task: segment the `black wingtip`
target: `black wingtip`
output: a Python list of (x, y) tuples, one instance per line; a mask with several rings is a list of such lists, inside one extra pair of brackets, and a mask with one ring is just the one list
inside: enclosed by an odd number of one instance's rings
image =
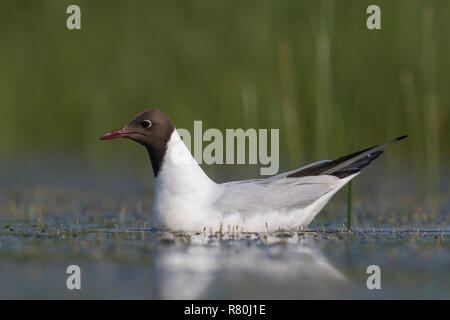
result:
[(394, 140), (398, 141), (402, 140), (408, 137), (408, 135), (404, 135), (399, 137), (398, 137)]

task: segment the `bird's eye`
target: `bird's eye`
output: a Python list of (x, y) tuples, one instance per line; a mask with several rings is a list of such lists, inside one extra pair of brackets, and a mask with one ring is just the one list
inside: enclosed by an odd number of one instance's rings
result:
[(148, 128), (151, 127), (152, 123), (150, 120), (142, 120), (141, 122), (141, 126), (144, 128)]

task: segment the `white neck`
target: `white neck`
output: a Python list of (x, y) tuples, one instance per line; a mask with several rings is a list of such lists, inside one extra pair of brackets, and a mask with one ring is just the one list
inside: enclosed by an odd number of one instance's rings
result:
[(155, 179), (155, 188), (153, 206), (153, 213), (152, 224), (159, 227), (163, 225), (169, 228), (176, 228), (181, 225), (188, 229), (196, 230), (202, 227), (206, 218), (205, 213), (211, 214), (211, 204), (220, 196), (221, 190), (220, 185), (213, 182), (204, 172), (192, 156), (189, 150), (180, 137), (175, 129), (168, 143), (166, 153), (162, 162), (161, 169)]
[(191, 192), (197, 193), (200, 189), (209, 188), (215, 184), (205, 173), (198, 164), (193, 156), (182, 140), (175, 128), (167, 144), (167, 148), (160, 171), (155, 179), (156, 187), (166, 187), (170, 185), (171, 192), (175, 193), (174, 195), (181, 193), (185, 194)]

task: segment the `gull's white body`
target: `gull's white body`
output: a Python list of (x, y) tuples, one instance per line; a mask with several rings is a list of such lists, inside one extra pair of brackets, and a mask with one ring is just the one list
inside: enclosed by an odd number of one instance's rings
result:
[(300, 177), (287, 177), (288, 173), (282, 174), (265, 179), (256, 179), (217, 184), (208, 177), (196, 162), (175, 129), (167, 145), (167, 151), (159, 173), (155, 179), (155, 192), (153, 208), (154, 227), (160, 227), (164, 225), (168, 229), (188, 231), (219, 230), (221, 226), (224, 232), (231, 228), (253, 232), (269, 230), (283, 229), (288, 230), (308, 225), (328, 202), (334, 194), (357, 174), (353, 174), (341, 179), (331, 175), (323, 175)]

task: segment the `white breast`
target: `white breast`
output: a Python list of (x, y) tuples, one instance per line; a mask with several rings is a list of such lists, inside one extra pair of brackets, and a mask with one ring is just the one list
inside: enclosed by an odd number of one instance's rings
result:
[(192, 156), (189, 150), (184, 143), (175, 129), (167, 145), (167, 150), (160, 171), (155, 179), (155, 194), (153, 208), (154, 227), (160, 227), (163, 225), (167, 228), (173, 229), (194, 230), (202, 230), (205, 224), (205, 220), (213, 218), (215, 216), (211, 206), (215, 199), (221, 195), (222, 188), (208, 177), (200, 167)]

